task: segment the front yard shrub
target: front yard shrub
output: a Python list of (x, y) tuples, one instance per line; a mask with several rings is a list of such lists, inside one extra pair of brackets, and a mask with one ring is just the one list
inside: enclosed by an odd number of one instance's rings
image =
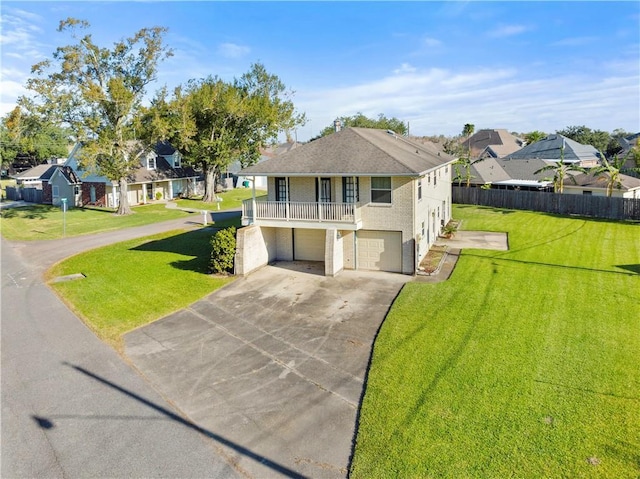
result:
[(235, 253), (236, 249), (236, 228), (232, 226), (227, 228), (219, 230), (211, 239), (211, 261), (210, 263), (211, 271), (218, 274), (233, 271)]

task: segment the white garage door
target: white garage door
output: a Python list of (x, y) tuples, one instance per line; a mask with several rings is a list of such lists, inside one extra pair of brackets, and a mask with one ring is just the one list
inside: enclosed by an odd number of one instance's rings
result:
[(358, 260), (357, 265), (358, 269), (377, 270), (395, 272), (402, 272), (402, 246), (401, 233), (397, 232), (379, 231), (361, 230), (357, 232), (357, 256)]
[(324, 261), (325, 257), (325, 230), (307, 229), (294, 229), (294, 260), (317, 261)]

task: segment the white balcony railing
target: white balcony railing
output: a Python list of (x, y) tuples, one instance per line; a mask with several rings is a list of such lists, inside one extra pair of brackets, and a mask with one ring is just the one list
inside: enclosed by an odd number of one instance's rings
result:
[(351, 224), (355, 224), (360, 220), (358, 205), (353, 203), (332, 203), (310, 202), (289, 202), (267, 201), (256, 198), (255, 203), (256, 210), (254, 219), (253, 204), (253, 199), (243, 200), (242, 213), (243, 220), (253, 221), (266, 220), (344, 223)]

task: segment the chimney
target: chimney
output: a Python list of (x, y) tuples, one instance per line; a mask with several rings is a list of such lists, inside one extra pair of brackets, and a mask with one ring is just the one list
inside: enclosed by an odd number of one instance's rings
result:
[(341, 123), (340, 119), (336, 119), (335, 121), (334, 119), (334, 126), (335, 132), (337, 132), (341, 131)]

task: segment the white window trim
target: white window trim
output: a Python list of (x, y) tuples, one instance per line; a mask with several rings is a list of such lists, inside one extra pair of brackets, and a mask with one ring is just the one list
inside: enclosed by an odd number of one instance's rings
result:
[[(389, 177), (371, 177), (370, 186), (370, 199), (372, 205), (381, 206), (391, 206), (393, 202), (393, 181), (392, 177), (388, 176)], [(374, 201), (373, 196), (373, 190), (378, 191), (388, 191), (390, 196), (389, 202), (384, 202)], [(389, 178), (390, 185), (389, 189), (375, 188), (373, 186), (373, 178)]]

